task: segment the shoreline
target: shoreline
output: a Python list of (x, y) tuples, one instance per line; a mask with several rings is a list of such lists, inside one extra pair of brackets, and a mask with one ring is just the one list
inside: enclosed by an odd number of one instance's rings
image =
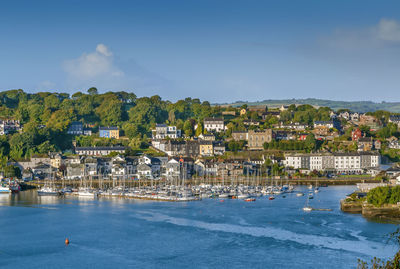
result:
[(343, 198), (340, 202), (340, 207), (341, 211), (346, 213), (353, 214), (361, 214), (365, 219), (373, 221), (378, 221), (389, 222), (393, 223), (398, 224), (400, 223), (400, 205), (388, 205), (388, 204), (378, 207), (372, 205), (365, 202), (355, 201), (347, 201)]

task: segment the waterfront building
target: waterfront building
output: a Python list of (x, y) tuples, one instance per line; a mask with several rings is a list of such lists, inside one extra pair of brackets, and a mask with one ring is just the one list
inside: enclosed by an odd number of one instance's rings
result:
[(144, 163), (140, 163), (137, 167), (137, 174), (138, 178), (142, 179), (145, 178), (149, 179), (153, 179), (152, 170), (150, 165)]
[(77, 180), (81, 179), (85, 176), (84, 171), (84, 164), (80, 163), (70, 163), (72, 164), (68, 164), (66, 168), (66, 174), (65, 178), (69, 180)]
[(112, 127), (99, 127), (99, 137), (108, 138), (112, 138), (119, 139), (119, 131), (118, 127), (110, 126)]
[(194, 163), (193, 159), (189, 158), (185, 158), (181, 157), (181, 158), (174, 157), (169, 160), (166, 165), (166, 176), (168, 180), (186, 179), (190, 179), (192, 176), (194, 172)]
[(99, 169), (101, 166), (99, 162), (99, 159), (91, 156), (85, 157), (87, 158), (82, 159), (82, 161), (84, 165), (84, 175), (87, 176), (91, 176), (98, 175), (99, 173)]
[(64, 162), (64, 158), (62, 154), (57, 152), (52, 152), (50, 153), (49, 154), (50, 160), (50, 164), (53, 168), (57, 168), (58, 169)]
[(21, 171), (29, 169), (31, 169), (39, 164), (46, 164), (50, 165), (50, 158), (47, 156), (40, 156), (34, 155), (29, 158), (31, 159), (18, 161), (12, 162), (9, 163), (11, 164), (19, 167)]
[(348, 174), (361, 173), (367, 169), (379, 167), (381, 158), (378, 152), (352, 152), (350, 153), (332, 153), (303, 154), (291, 153), (285, 154), (285, 159), (283, 163), (286, 167), (290, 167), (296, 169), (301, 169), (313, 171), (313, 170), (322, 171), (330, 171), (338, 173), (344, 173)]
[[(161, 170), (162, 162), (160, 158), (151, 157), (147, 155), (142, 155), (138, 160), (138, 164), (145, 164), (151, 168), (151, 172), (152, 178), (156, 178), (160, 177), (162, 173)], [(142, 167), (143, 169), (147, 169), (148, 168)], [(165, 160), (163, 163), (164, 163), (165, 166)]]
[(31, 168), (32, 173), (34, 178), (43, 179), (47, 179), (51, 177), (52, 176), (52, 172), (54, 171), (50, 165), (51, 164), (45, 163), (40, 163), (35, 166)]
[(226, 178), (231, 177), (235, 177), (243, 175), (243, 160), (226, 160), (222, 162), (218, 162), (216, 165), (217, 169), (216, 174), (218, 176), (222, 176)]

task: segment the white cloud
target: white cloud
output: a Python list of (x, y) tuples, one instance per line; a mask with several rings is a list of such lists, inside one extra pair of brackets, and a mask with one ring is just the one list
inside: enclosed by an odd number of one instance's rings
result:
[(399, 42), (400, 40), (400, 24), (396, 20), (392, 20), (383, 18), (376, 27), (373, 28), (372, 32), (375, 33), (375, 37), (378, 39), (385, 41), (390, 41)]
[(82, 90), (95, 86), (100, 90), (135, 90), (136, 94), (140, 95), (159, 94), (166, 89), (171, 89), (172, 82), (160, 75), (149, 70), (138, 64), (133, 59), (124, 59), (124, 57), (114, 57), (114, 53), (105, 45), (100, 43), (96, 46), (95, 50), (89, 53), (84, 53), (80, 56), (74, 59), (70, 59), (63, 62), (63, 68), (67, 77), (65, 87), (71, 91)]
[(63, 67), (69, 78), (69, 79), (74, 80), (82, 81), (93, 80), (97, 78), (107, 78), (120, 77), (124, 75), (122, 71), (114, 65), (114, 60), (112, 52), (103, 44), (98, 44), (95, 51), (90, 53), (84, 53), (78, 58), (65, 61)]
[(96, 52), (97, 52), (104, 55), (108, 57), (112, 56), (112, 52), (110, 51), (109, 50), (104, 44), (98, 44), (96, 48)]
[(354, 29), (336, 29), (333, 34), (330, 35), (321, 39), (321, 43), (326, 46), (336, 48), (352, 50), (365, 49), (374, 49), (386, 47), (390, 47), (400, 44), (400, 24), (397, 20), (383, 18), (375, 25), (371, 26), (362, 28)]

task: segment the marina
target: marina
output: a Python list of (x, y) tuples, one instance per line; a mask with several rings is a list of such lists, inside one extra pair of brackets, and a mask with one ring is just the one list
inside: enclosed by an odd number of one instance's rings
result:
[[(293, 192), (295, 187), (291, 185), (269, 185), (265, 186), (257, 185), (219, 185), (203, 184), (192, 186), (184, 184), (184, 180), (181, 185), (174, 185), (173, 182), (157, 185), (133, 187), (129, 187), (121, 184), (111, 188), (93, 188), (91, 184), (86, 180), (81, 180), (78, 188), (68, 187), (58, 188), (52, 183), (47, 183), (37, 191), (39, 195), (64, 195), (83, 196), (95, 198), (98, 197), (115, 197), (137, 199), (165, 201), (197, 201), (206, 198), (218, 198), (223, 199), (225, 198), (246, 200), (247, 199), (253, 199), (257, 197), (268, 196), (270, 198), (275, 196)], [(112, 185), (116, 185), (114, 181)]]

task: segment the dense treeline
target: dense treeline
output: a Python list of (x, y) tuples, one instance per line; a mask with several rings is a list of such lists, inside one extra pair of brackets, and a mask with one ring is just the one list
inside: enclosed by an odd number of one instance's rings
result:
[[(10, 118), (19, 120), (23, 126), (23, 132), (11, 134), (0, 138), (1, 151), (0, 149), (1, 158), (8, 157), (15, 159), (27, 158), (33, 154), (38, 154), (62, 150), (70, 149), (73, 137), (66, 135), (67, 129), (72, 121), (80, 121), (96, 130), (98, 126), (118, 126), (122, 131), (123, 135), (129, 138), (128, 144), (133, 148), (137, 148), (143, 145), (151, 134), (151, 130), (156, 124), (165, 122), (175, 125), (189, 135), (194, 135), (194, 125), (205, 117), (220, 114), (220, 107), (213, 107), (207, 102), (202, 102), (198, 99), (187, 98), (176, 102), (164, 101), (159, 96), (145, 97), (138, 98), (133, 92), (107, 92), (103, 94), (99, 94), (96, 88), (90, 88), (87, 93), (79, 92), (73, 94), (61, 93), (41, 92), (32, 94), (19, 90), (4, 91), (0, 93), (0, 118), (6, 119)], [(103, 145), (111, 142), (94, 137), (86, 138), (77, 138), (78, 144), (87, 145)]]

